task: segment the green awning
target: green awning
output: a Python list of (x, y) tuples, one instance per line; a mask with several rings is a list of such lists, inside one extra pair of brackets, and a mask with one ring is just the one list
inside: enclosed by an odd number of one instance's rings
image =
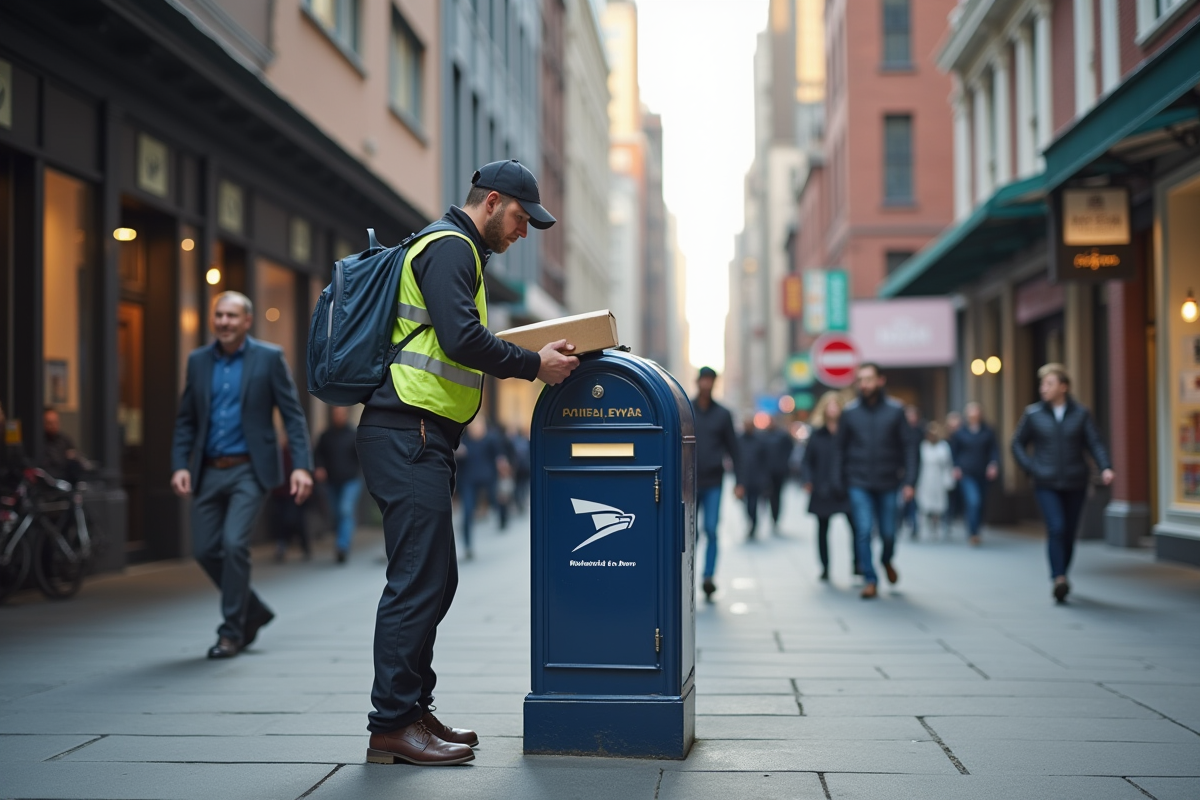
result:
[[(1107, 96), (1055, 140), (1045, 151), (1046, 168), (1044, 189), (1048, 193), (1072, 178), (1084, 174), (1111, 172), (1126, 168), (1124, 162), (1145, 160), (1121, 149), (1139, 139), (1160, 132), (1164, 137), (1173, 138), (1180, 126), (1196, 125), (1198, 105), (1193, 92), (1200, 87), (1200, 18), (1196, 18), (1159, 52), (1139, 65)], [(1115, 148), (1116, 159), (1103, 158)]]
[(879, 291), (881, 297), (946, 294), (973, 280), (991, 268), (1005, 261), (1046, 235), (1046, 209), (1043, 199), (1043, 175), (1038, 175), (1003, 186), (963, 221), (948, 228), (939, 237), (906, 261), (886, 279)]

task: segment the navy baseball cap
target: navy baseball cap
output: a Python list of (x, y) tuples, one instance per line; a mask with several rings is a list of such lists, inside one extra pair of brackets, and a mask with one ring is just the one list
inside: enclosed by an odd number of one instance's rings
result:
[(557, 221), (540, 203), (540, 195), (536, 179), (530, 170), (515, 159), (488, 163), (475, 172), (472, 178), (472, 185), (480, 188), (492, 190), (515, 198), (530, 217), (530, 222), (535, 228), (543, 230), (552, 226)]

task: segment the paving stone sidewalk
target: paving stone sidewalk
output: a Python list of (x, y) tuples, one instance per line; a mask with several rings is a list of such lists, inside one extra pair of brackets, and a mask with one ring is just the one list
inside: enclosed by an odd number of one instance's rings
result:
[(362, 530), (350, 563), (333, 565), (328, 538), (314, 561), (272, 565), (268, 549), (256, 552), (255, 584), (280, 615), (249, 651), (228, 663), (204, 660), (218, 618), (216, 593), (191, 563), (160, 564), (92, 581), (73, 602), (54, 604), (28, 594), (0, 608), (0, 798), (314, 798), (615, 798), (622, 800), (733, 798), (1053, 798), (1057, 800), (1194, 800), (1200, 797), (1200, 571), (1154, 563), (1150, 554), (1085, 543), (1078, 549), (1071, 605), (1052, 605), (1041, 540), (1029, 534), (988, 532), (984, 548), (969, 549), (963, 541), (901, 543), (896, 562), (902, 579), (873, 602), (860, 601), (850, 575), (847, 530), (834, 525), (832, 584), (818, 582), (813, 531), (797, 491), (789, 494), (783, 534), (746, 543), (740, 504), (726, 502), (717, 603), (698, 606), (697, 742), (686, 762), (522, 756), (521, 709), (529, 684), (528, 521), (518, 519), (505, 534), (481, 525), (474, 561), (462, 564), (459, 595), (437, 641), (438, 714), (452, 724), (476, 727), (483, 740), (474, 764), (446, 770), (364, 764), (374, 609), (383, 582), (378, 531)]

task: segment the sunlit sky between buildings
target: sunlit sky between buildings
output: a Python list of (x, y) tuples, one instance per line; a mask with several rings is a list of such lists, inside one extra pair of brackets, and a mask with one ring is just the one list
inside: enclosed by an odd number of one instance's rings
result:
[(733, 255), (733, 239), (743, 224), (743, 181), (754, 155), (753, 60), (757, 34), (767, 26), (767, 0), (637, 0), (639, 27), (639, 77), (642, 101), (664, 119), (664, 195), (669, 209), (677, 216), (680, 244), (687, 261), (687, 305), (692, 363), (722, 369), (724, 362), (724, 320), (728, 305), (728, 265)]

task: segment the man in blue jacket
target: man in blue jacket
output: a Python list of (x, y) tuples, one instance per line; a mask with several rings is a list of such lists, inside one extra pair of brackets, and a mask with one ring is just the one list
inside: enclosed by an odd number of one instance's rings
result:
[(247, 336), (253, 321), (253, 306), (248, 296), (227, 290), (214, 299), (211, 323), (217, 341), (193, 351), (188, 358), (186, 384), (177, 414), (172, 452), (172, 488), (180, 497), (195, 493), (192, 509), (193, 556), (221, 591), (222, 624), (218, 627), (218, 642), (207, 652), (210, 659), (232, 658), (255, 640), (259, 629), (275, 617), (250, 586), (249, 537), (267, 491), (284, 482), (282, 459), (273, 422), (273, 409), (280, 409), (294, 467), (289, 478), (289, 489), (297, 504), (302, 504), (312, 491), (310, 448), (306, 422), (282, 349)]

